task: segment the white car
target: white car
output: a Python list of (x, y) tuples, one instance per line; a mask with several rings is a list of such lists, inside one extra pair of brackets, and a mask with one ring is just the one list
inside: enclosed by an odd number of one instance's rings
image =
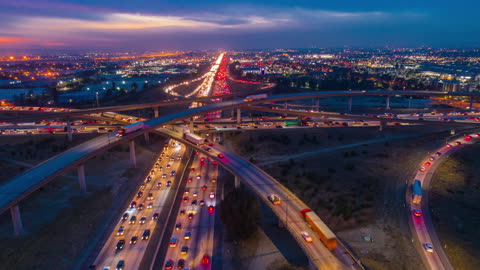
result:
[(301, 232), (302, 237), (306, 240), (304, 241), (311, 243), (309, 242), (313, 242), (313, 240), (311, 236), (310, 236), (308, 232), (304, 231)]
[(423, 246), (425, 250), (426, 251), (430, 253), (433, 253), (434, 251), (433, 245), (429, 243), (424, 243)]
[(211, 191), (209, 196), (211, 199), (215, 198), (215, 193), (212, 191)]

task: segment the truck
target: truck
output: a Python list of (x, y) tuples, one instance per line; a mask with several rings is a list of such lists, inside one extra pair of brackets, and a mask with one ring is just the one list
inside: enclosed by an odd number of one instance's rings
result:
[(335, 235), (328, 227), (312, 210), (307, 208), (300, 211), (300, 213), (303, 218), (312, 229), (316, 233), (318, 237), (330, 251), (337, 247), (337, 240)]
[(260, 99), (264, 99), (268, 98), (268, 95), (266, 94), (259, 94), (255, 95), (252, 95), (245, 97), (244, 101), (251, 101)]
[(102, 116), (110, 118), (116, 119), (118, 118), (118, 114), (117, 114), (113, 112), (104, 112), (103, 111)]
[(419, 204), (421, 203), (422, 195), (422, 189), (420, 180), (414, 180), (414, 182), (412, 186), (412, 202), (415, 204)]
[(186, 131), (183, 135), (183, 138), (188, 141), (197, 145), (200, 145), (204, 143), (204, 139), (201, 137), (195, 134), (187, 132)]
[(285, 126), (293, 126), (291, 125), (298, 126), (306, 126), (307, 124), (308, 123), (304, 120), (288, 120), (284, 122)]
[(130, 134), (143, 128), (144, 127), (144, 123), (142, 122), (135, 122), (137, 123), (130, 124), (121, 128), (120, 129), (117, 134), (116, 136), (119, 137), (126, 136), (124, 135)]

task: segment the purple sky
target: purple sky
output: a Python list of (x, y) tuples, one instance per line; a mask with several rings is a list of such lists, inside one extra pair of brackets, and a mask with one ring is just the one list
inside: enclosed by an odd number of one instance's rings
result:
[(480, 25), (477, 19), (480, 1), (467, 0), (460, 3), (443, 0), (414, 0), (396, 1), (374, 0), (349, 0), (337, 1), (305, 0), (289, 1), (285, 0), (267, 1), (234, 0), (230, 1), (208, 0), (179, 0), (175, 1), (119, 0), (0, 0), (0, 51), (40, 49), (50, 48), (65, 50), (123, 50), (223, 49), (301, 47), (326, 47), (359, 46), (368, 47), (391, 46), (396, 47), (424, 45), (438, 47), (479, 47)]

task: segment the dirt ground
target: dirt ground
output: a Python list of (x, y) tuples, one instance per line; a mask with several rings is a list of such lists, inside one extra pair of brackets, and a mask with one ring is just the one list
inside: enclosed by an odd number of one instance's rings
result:
[(109, 219), (119, 204), (123, 205), (133, 187), (137, 184), (139, 178), (151, 165), (156, 154), (163, 146), (164, 140), (157, 138), (152, 144), (147, 146), (140, 142), (136, 147), (138, 169), (133, 169), (129, 160), (128, 144), (118, 146), (86, 162), (85, 167), (88, 194), (83, 194), (79, 189), (75, 171), (64, 176), (58, 177), (50, 183), (36, 192), (20, 203), (20, 207), (26, 235), (20, 238), (14, 238), (9, 212), (0, 215), (0, 253), (1, 269), (70, 269), (80, 261), (87, 259), (89, 254), (100, 243), (103, 232), (108, 226)]
[[(411, 243), (411, 236), (406, 218), (405, 201), (406, 181), (413, 177), (419, 163), (426, 153), (441, 145), (448, 131), (432, 135), (425, 135), (418, 138), (393, 140), (369, 144), (307, 156), (300, 159), (293, 159), (265, 166), (264, 170), (280, 181), (315, 211), (346, 245), (350, 246), (354, 252), (368, 268), (373, 269), (395, 270), (400, 269), (424, 269), (419, 256)], [(360, 128), (329, 128), (290, 130), (282, 130), (274, 134), (270, 131), (261, 131), (225, 134), (225, 144), (241, 155), (260, 164), (260, 162), (308, 151), (390, 136), (394, 137), (399, 135), (425, 132), (427, 128), (419, 126), (413, 127), (388, 127), (384, 133), (379, 133), (377, 129), (372, 127)]]
[(478, 229), (480, 225), (480, 208), (478, 204), (480, 200), (480, 160), (477, 155), (480, 150), (480, 144), (466, 146), (446, 159), (442, 163), (437, 169), (432, 179), (431, 193), (430, 198), (430, 206), (432, 213), (433, 223), (441, 241), (446, 246), (445, 250), (455, 269), (460, 270), (480, 269), (480, 232)]

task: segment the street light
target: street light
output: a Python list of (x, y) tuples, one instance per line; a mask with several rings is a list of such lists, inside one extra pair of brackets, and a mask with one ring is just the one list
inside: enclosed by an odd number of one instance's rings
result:
[(96, 99), (97, 107), (99, 107), (99, 101), (98, 94), (100, 93), (96, 92)]

